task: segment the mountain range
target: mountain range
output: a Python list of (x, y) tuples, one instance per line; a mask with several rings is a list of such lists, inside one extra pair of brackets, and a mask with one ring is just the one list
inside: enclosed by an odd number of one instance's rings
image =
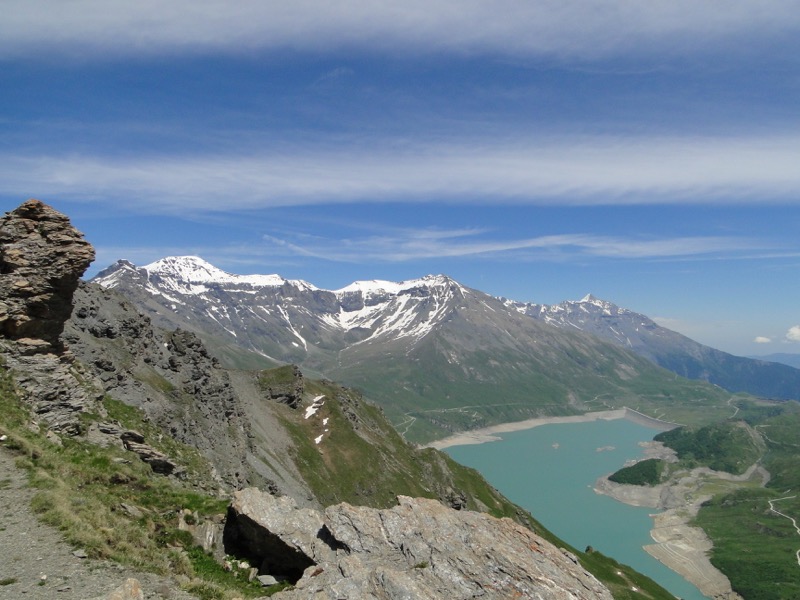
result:
[(683, 377), (707, 381), (732, 392), (744, 392), (760, 397), (782, 400), (800, 400), (800, 370), (777, 359), (740, 357), (706, 346), (672, 330), (660, 326), (648, 317), (587, 294), (581, 301), (567, 301), (553, 305), (545, 305), (507, 301), (507, 305), (531, 317), (561, 328), (577, 328), (626, 348)]
[[(669, 594), (650, 580), (593, 550), (584, 552), (566, 546), (474, 472), (433, 448), (415, 449), (392, 428), (381, 411), (354, 389), (308, 377), (292, 364), (265, 370), (225, 369), (195, 333), (184, 328), (161, 329), (118, 292), (79, 279), (94, 256), (94, 249), (62, 214), (34, 199), (0, 218), (0, 454), (13, 453), (35, 487), (35, 512), (61, 532), (76, 551), (71, 558), (91, 564), (57, 591), (76, 597), (96, 597), (92, 559), (107, 559), (164, 577), (147, 596), (212, 598), (257, 597), (318, 598), (321, 592), (349, 598), (505, 598), (513, 596), (552, 598), (669, 598)], [(2, 578), (3, 593), (16, 597), (50, 584), (50, 590), (30, 596), (47, 597), (59, 584), (40, 576), (37, 547), (0, 535), (0, 552), (13, 557), (11, 576)], [(233, 285), (245, 293), (281, 288), (290, 299), (300, 290), (328, 301), (328, 295), (310, 286), (266, 278), (201, 283), (190, 277), (185, 291), (172, 289), (168, 300), (178, 308), (184, 300)], [(103, 599), (144, 597), (138, 581), (130, 579)], [(289, 332), (302, 348), (312, 349), (306, 331)], [(18, 516), (11, 506), (2, 514), (0, 533)], [(443, 282), (454, 295), (462, 293), (447, 280)], [(245, 313), (242, 307), (230, 306), (229, 314)], [(425, 338), (423, 321), (414, 339)], [(188, 313), (191, 324), (204, 315)], [(289, 314), (283, 305), (269, 310)]]
[[(231, 275), (196, 257), (168, 257), (142, 267), (121, 260), (99, 273), (92, 281), (122, 293), (159, 326), (193, 330), (225, 365), (250, 367), (267, 364), (295, 363), (312, 372), (358, 388), (382, 406), (393, 423), (409, 439), (422, 443), (457, 431), (540, 416), (572, 414), (628, 406), (655, 418), (676, 422), (706, 423), (729, 414), (730, 393), (709, 377), (727, 366), (718, 350), (694, 356), (702, 346), (656, 325), (648, 318), (587, 296), (582, 302), (545, 307), (498, 298), (467, 287), (442, 274), (402, 282), (362, 281), (334, 291), (321, 289), (309, 283), (273, 275)], [(734, 371), (744, 365), (760, 376), (777, 368), (769, 363), (744, 359), (730, 362)], [(800, 382), (800, 370), (776, 366), (789, 379)], [(713, 356), (719, 365), (693, 368)], [(662, 360), (671, 353), (692, 357), (681, 360)], [(755, 392), (760, 395), (780, 398), (780, 394)]]
[(800, 369), (800, 354), (794, 353), (774, 353), (767, 355), (759, 355), (749, 356), (749, 358), (765, 361), (779, 363)]

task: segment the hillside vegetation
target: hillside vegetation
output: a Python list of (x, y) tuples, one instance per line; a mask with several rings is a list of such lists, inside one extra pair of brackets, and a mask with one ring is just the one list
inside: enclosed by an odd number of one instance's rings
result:
[[(187, 467), (181, 479), (154, 474), (148, 465), (117, 446), (100, 447), (81, 438), (62, 438), (30, 426), (30, 415), (17, 397), (8, 370), (0, 366), (0, 432), (7, 436), (4, 446), (19, 454), (18, 464), (29, 471), (31, 484), (38, 490), (33, 506), (45, 521), (60, 529), (68, 541), (94, 558), (105, 558), (152, 572), (177, 576), (185, 589), (202, 600), (260, 597), (284, 589), (282, 584), (268, 590), (248, 581), (243, 570), (226, 571), (212, 555), (198, 546), (190, 531), (203, 523), (221, 523), (230, 498), (203, 490), (211, 467), (196, 450), (160, 434), (141, 411), (107, 397), (103, 402), (108, 418), (144, 434), (156, 449), (178, 459)], [(285, 406), (285, 420), (297, 443), (295, 460), (322, 502), (344, 501), (369, 506), (393, 506), (397, 493), (435, 498), (442, 483), (452, 483), (451, 502), (520, 521), (549, 541), (576, 554), (585, 568), (606, 584), (618, 600), (669, 599), (670, 595), (648, 578), (599, 553), (583, 553), (559, 540), (526, 513), (490, 487), (476, 471), (459, 465), (436, 450), (416, 451), (388, 425), (378, 409), (366, 403), (354, 392), (327, 382), (310, 382), (309, 391), (338, 397), (340, 402), (325, 403), (316, 419), (304, 419), (304, 412)], [(321, 452), (312, 438), (325, 418), (330, 430), (329, 442)], [(286, 378), (287, 369), (262, 373), (262, 382)], [(86, 428), (99, 421), (99, 415), (86, 414), (83, 421)], [(375, 440), (367, 441), (357, 432), (369, 429)]]
[(660, 433), (654, 439), (675, 450), (683, 466), (690, 468), (697, 466), (705, 466), (717, 471), (722, 471), (737, 475), (741, 474), (764, 455), (765, 445), (761, 437), (744, 421), (726, 421), (702, 427), (683, 427)]
[(759, 464), (769, 472), (769, 480), (765, 487), (756, 487), (752, 481), (725, 481), (723, 485), (709, 483), (702, 487), (701, 494), (713, 493), (712, 499), (703, 503), (693, 523), (706, 532), (713, 542), (711, 563), (728, 577), (734, 590), (747, 600), (795, 600), (800, 597), (800, 530), (797, 526), (800, 516), (800, 406), (797, 402), (767, 403), (739, 400), (735, 418), (705, 426), (682, 427), (658, 434), (655, 438), (676, 451), (679, 460), (675, 464), (651, 458), (622, 469), (610, 477), (612, 481), (637, 485), (654, 485), (673, 477), (683, 477), (694, 468), (703, 467), (740, 476), (752, 465)]
[(765, 488), (751, 489), (744, 488), (731, 493), (715, 497), (703, 505), (695, 522), (706, 531), (714, 543), (712, 563), (729, 577), (734, 589), (748, 600), (795, 600), (800, 597), (800, 532), (796, 525), (800, 520), (800, 407), (799, 403), (791, 402), (780, 406), (761, 407), (753, 405), (746, 407), (745, 416), (764, 441), (766, 448), (760, 461), (772, 477)]
[(662, 476), (667, 468), (667, 463), (662, 460), (653, 458), (640, 461), (628, 467), (624, 467), (607, 478), (616, 483), (631, 485), (648, 486), (657, 484), (661, 482)]

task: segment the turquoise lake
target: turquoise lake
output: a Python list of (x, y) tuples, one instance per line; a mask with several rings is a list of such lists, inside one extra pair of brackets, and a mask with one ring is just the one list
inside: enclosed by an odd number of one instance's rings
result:
[(633, 507), (594, 492), (593, 485), (597, 478), (618, 470), (627, 460), (642, 457), (643, 453), (640, 442), (652, 440), (657, 431), (626, 420), (546, 425), (527, 430), (500, 434), (502, 440), (482, 444), (449, 447), (445, 451), (459, 462), (479, 470), (490, 483), (510, 499), (531, 512), (538, 521), (563, 540), (580, 550), (590, 546), (652, 578), (677, 597), (687, 600), (707, 600), (698, 589), (645, 552), (641, 546), (652, 543), (650, 535), (653, 509)]

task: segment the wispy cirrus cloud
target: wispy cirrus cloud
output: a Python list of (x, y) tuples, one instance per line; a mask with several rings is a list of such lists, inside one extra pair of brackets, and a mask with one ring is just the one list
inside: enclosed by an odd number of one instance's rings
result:
[(471, 204), (590, 205), (773, 203), (797, 203), (800, 198), (800, 134), (780, 136), (713, 138), (645, 138), (610, 136), (546, 139), (529, 142), (510, 140), (461, 140), (393, 145), (391, 140), (322, 148), (297, 145), (276, 151), (259, 151), (235, 155), (174, 155), (118, 158), (78, 155), (23, 156), (10, 154), (0, 157), (0, 193), (21, 196), (37, 195), (100, 203), (136, 198), (131, 210), (147, 214), (244, 210), (273, 207), (363, 202), (440, 202)]
[(643, 239), (587, 234), (560, 234), (514, 239), (510, 239), (498, 232), (475, 229), (435, 229), (387, 228), (379, 234), (342, 238), (264, 235), (269, 255), (279, 254), (318, 258), (333, 261), (359, 263), (366, 261), (383, 262), (400, 262), (431, 259), (480, 257), (508, 259), (511, 254), (518, 260), (530, 259), (563, 261), (592, 258), (623, 259), (683, 259), (687, 257), (735, 256), (761, 248), (765, 245), (753, 240), (728, 237), (678, 237), (654, 239)]
[(109, 0), (5, 0), (0, 25), (0, 56), (52, 55), (53, 51), (104, 60), (114, 55), (153, 55), (165, 53), (234, 52), (282, 48), (318, 51), (344, 48), (371, 49), (408, 53), (496, 53), (510, 55), (556, 55), (587, 58), (629, 52), (634, 47), (673, 52), (744, 38), (754, 45), (797, 30), (800, 25), (800, 11), (795, 0), (728, 0), (723, 6), (713, 0), (682, 0), (639, 2), (612, 0), (600, 3), (589, 0), (407, 0), (397, 3), (356, 0), (334, 3), (311, 0), (280, 2), (273, 0), (240, 0), (233, 4), (224, 0), (173, 0), (169, 2)]

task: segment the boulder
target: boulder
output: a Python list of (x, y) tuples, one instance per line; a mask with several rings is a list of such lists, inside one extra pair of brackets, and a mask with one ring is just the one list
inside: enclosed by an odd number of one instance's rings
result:
[(278, 593), (274, 598), (299, 599), (347, 598), (351, 600), (382, 598), (389, 600), (419, 598), (451, 600), (479, 597), (487, 599), (534, 598), (545, 600), (612, 600), (610, 592), (570, 556), (514, 521), (463, 510), (457, 511), (431, 499), (399, 497), (397, 506), (387, 509), (352, 506), (344, 503), (329, 507), (323, 512), (297, 508), (290, 499), (271, 496), (252, 487), (235, 493), (226, 525), (226, 552), (243, 552), (253, 564), (262, 564), (259, 574), (289, 579), (295, 588)]

